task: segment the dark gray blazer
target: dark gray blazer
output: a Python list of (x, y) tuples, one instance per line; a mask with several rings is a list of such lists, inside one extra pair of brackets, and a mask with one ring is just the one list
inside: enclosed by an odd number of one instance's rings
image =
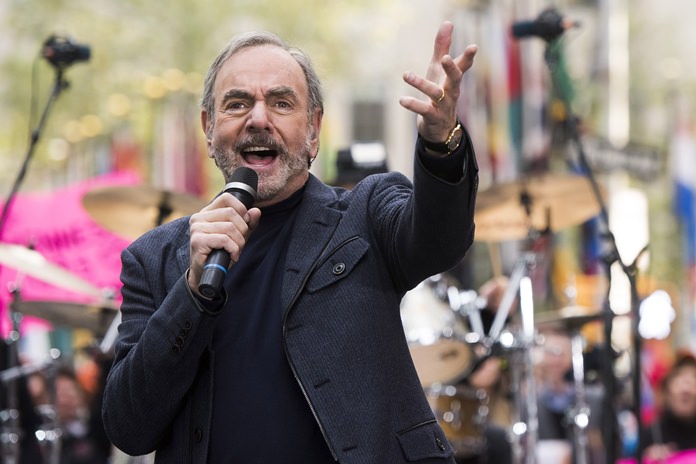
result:
[[(440, 273), (460, 261), (474, 237), (473, 215), (479, 172), (469, 143), (464, 177), (459, 183), (449, 183), (428, 173), (416, 157), (413, 186), (402, 174), (392, 173), (368, 177), (351, 191), (327, 186), (311, 175), (297, 215), (286, 262), (281, 299), (284, 310), (283, 334), (287, 357), (331, 451), (339, 463), (454, 463), (453, 453), (426, 400), (410, 356), (400, 317), (400, 301), (405, 292), (432, 274)], [(157, 463), (205, 463), (213, 402), (211, 338), (217, 318), (202, 311), (187, 286), (185, 275), (189, 262), (188, 219), (181, 219), (150, 231), (122, 252), (122, 321), (115, 347), (115, 358), (105, 390), (103, 416), (106, 431), (114, 444), (129, 455), (142, 455), (156, 450)]]

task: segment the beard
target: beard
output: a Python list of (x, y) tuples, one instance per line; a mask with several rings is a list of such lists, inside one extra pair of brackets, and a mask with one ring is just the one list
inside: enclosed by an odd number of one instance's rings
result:
[(230, 182), (233, 172), (242, 165), (242, 151), (246, 148), (252, 146), (264, 146), (275, 151), (279, 166), (275, 173), (259, 173), (257, 192), (257, 201), (265, 201), (270, 200), (283, 190), (290, 179), (307, 171), (309, 167), (308, 163), (311, 153), (311, 139), (308, 131), (304, 146), (295, 152), (290, 152), (286, 146), (277, 143), (273, 138), (266, 134), (255, 134), (238, 139), (234, 145), (229, 149), (217, 143), (212, 144), (211, 153), (217, 167), (221, 170), (226, 182)]

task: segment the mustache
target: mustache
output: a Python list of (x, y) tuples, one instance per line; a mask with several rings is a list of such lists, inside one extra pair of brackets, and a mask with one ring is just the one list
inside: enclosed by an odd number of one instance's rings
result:
[(270, 135), (263, 133), (259, 134), (251, 134), (238, 139), (232, 148), (236, 153), (240, 153), (244, 150), (254, 146), (264, 146), (271, 150), (276, 151), (279, 156), (286, 156), (288, 152), (286, 147), (273, 139)]

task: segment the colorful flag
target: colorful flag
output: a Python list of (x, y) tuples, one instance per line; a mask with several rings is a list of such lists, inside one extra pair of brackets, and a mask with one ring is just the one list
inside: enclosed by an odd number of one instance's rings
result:
[[(680, 225), (685, 275), (683, 298), (686, 319), (691, 325), (690, 333), (696, 332), (696, 313), (695, 309), (696, 299), (696, 142), (694, 138), (691, 120), (686, 115), (686, 111), (679, 109), (676, 116), (675, 129), (670, 145), (671, 175), (674, 183), (673, 206), (675, 215)], [(692, 340), (692, 349), (696, 346)]]

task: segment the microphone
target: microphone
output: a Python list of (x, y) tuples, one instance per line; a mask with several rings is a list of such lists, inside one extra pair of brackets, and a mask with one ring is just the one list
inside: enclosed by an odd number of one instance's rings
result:
[(44, 42), (41, 54), (45, 59), (55, 67), (62, 69), (67, 67), (75, 62), (84, 61), (88, 61), (91, 55), (90, 47), (86, 45), (75, 43), (69, 38), (52, 35)]
[(550, 42), (558, 38), (568, 29), (581, 26), (578, 21), (572, 21), (564, 19), (556, 9), (548, 8), (540, 13), (538, 17), (531, 21), (521, 21), (513, 23), (511, 27), (512, 35), (517, 38), (538, 37)]
[[(225, 277), (226, 277), (230, 262), (230, 256), (228, 252), (223, 249), (217, 249), (212, 251), (209, 255), (204, 266), (199, 285), (198, 290), (201, 295), (206, 298), (212, 300), (220, 295)], [(224, 186), (223, 193), (227, 192), (242, 202), (247, 209), (251, 207), (255, 201), (257, 196), (258, 176), (254, 170), (244, 167), (238, 167), (232, 175), (231, 181)]]

